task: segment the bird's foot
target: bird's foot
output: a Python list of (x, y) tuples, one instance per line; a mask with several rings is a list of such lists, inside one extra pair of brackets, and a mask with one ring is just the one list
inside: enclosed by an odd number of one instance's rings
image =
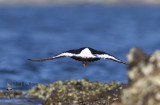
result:
[(82, 62), (83, 66), (86, 67), (87, 66), (87, 62), (83, 61)]

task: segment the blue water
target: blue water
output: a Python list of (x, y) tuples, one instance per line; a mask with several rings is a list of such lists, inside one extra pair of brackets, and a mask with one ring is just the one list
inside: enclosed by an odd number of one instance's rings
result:
[[(71, 49), (75, 49), (86, 46), (91, 47), (95, 49), (103, 51), (113, 55), (122, 60), (127, 61), (126, 55), (129, 51), (131, 47), (138, 47), (143, 49), (146, 53), (151, 54), (156, 50), (160, 49), (160, 7), (118, 7), (96, 6), (58, 6), (56, 7), (0, 7), (0, 89), (5, 89), (7, 86), (7, 80), (11, 83), (19, 83), (23, 82), (27, 83), (48, 84), (58, 80), (62, 80), (62, 81), (74, 79), (76, 80), (83, 79), (88, 79), (91, 81), (98, 81), (106, 83), (106, 82), (117, 81), (123, 83), (128, 83), (127, 74), (127, 66), (119, 63), (108, 60), (102, 60), (95, 62), (89, 63), (87, 67), (83, 67), (81, 62), (76, 61), (70, 58), (64, 58), (56, 59), (51, 61), (41, 62), (40, 63), (28, 61), (27, 58), (37, 59), (49, 57)], [(27, 90), (33, 87), (29, 85), (15, 85), (10, 86), (16, 90)]]
[(3, 105), (42, 105), (42, 104), (41, 100), (36, 99), (32, 98), (34, 99), (30, 98), (1, 98), (0, 100), (0, 104)]

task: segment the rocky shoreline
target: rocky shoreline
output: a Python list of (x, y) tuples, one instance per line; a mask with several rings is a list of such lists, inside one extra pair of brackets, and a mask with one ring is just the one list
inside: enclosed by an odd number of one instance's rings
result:
[(48, 85), (37, 85), (26, 93), (19, 91), (13, 91), (9, 92), (5, 91), (0, 91), (0, 98), (22, 98), (22, 96), (26, 98), (39, 99), (43, 101), (43, 105), (58, 104), (62, 105), (77, 104), (83, 104), (88, 105), (92, 104), (93, 105), (102, 104), (106, 105), (112, 103), (116, 101), (119, 101), (121, 91), (125, 88), (127, 87), (127, 85), (122, 83), (115, 82), (105, 83), (95, 82), (93, 83), (86, 79), (82, 79), (84, 80), (73, 80), (67, 81), (61, 82), (63, 81), (57, 81), (52, 83)]
[(65, 82), (59, 81), (57, 81), (52, 83), (48, 85), (37, 85), (26, 93), (18, 91), (14, 91), (10, 93), (10, 97), (7, 95), (9, 94), (4, 91), (0, 91), (0, 98), (5, 98), (22, 97), (22, 96), (26, 98), (36, 98), (40, 100), (42, 100), (42, 104), (45, 105), (68, 105), (72, 104), (77, 105), (160, 105), (160, 55), (160, 51), (156, 51), (154, 54), (150, 55), (145, 54), (141, 49), (136, 48), (132, 48), (127, 56), (128, 60), (128, 75), (129, 83), (127, 84), (120, 83), (116, 82), (106, 83), (95, 82), (91, 82), (87, 79), (77, 80), (63, 81)]
[(84, 79), (82, 80), (74, 81), (76, 80), (74, 80), (62, 82), (63, 81), (57, 81), (48, 85), (38, 85), (32, 89), (28, 91), (27, 96), (29, 97), (38, 98), (44, 100), (44, 105), (49, 105), (52, 103), (60, 104), (64, 105), (69, 104), (85, 104), (89, 103), (102, 104), (110, 103), (119, 99), (120, 93), (121, 90), (127, 86), (125, 84), (121, 84), (116, 82), (112, 82), (107, 84), (98, 82), (93, 83), (88, 80)]

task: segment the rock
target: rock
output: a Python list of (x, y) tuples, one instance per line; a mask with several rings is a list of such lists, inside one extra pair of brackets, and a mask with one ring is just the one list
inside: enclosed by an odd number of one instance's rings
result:
[(127, 57), (128, 57), (128, 70), (129, 86), (125, 89), (122, 92), (121, 99), (120, 97), (120, 102), (116, 102), (111, 105), (160, 105), (160, 51), (156, 51), (155, 53), (150, 56), (149, 56), (137, 48), (132, 48), (129, 53)]
[(93, 83), (86, 79), (82, 79), (84, 80), (77, 80), (79, 81), (73, 80), (63, 82), (61, 81), (57, 81), (48, 85), (38, 85), (36, 86), (32, 89), (28, 91), (27, 96), (30, 97), (38, 98), (43, 100), (43, 104), (45, 105), (56, 104), (60, 104), (64, 105), (69, 104), (91, 104), (92, 102), (92, 105), (102, 104), (106, 104), (111, 103), (118, 100), (121, 90), (127, 86), (125, 84), (121, 84), (117, 82), (105, 83), (95, 82)]
[(17, 91), (9, 91), (11, 92), (8, 91), (0, 90), (0, 98), (16, 98), (21, 97), (24, 93), (25, 92)]

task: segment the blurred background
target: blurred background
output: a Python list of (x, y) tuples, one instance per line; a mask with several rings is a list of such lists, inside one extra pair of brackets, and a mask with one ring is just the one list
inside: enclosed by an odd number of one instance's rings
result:
[[(39, 63), (35, 62), (31, 62), (27, 60), (28, 58), (35, 59), (39, 59), (49, 57), (71, 49), (75, 49), (83, 47), (89, 47), (106, 52), (122, 60), (127, 61), (126, 57), (131, 47), (139, 47), (149, 54), (153, 53), (156, 50), (160, 50), (160, 8), (159, 6), (160, 2), (155, 0), (92, 0), (70, 0), (66, 1), (60, 0), (36, 0), (32, 1), (26, 0), (0, 0), (0, 90), (7, 88), (7, 81), (10, 83), (12, 88), (25, 91), (33, 86), (28, 83), (39, 84), (48, 84), (58, 80), (73, 80), (88, 79), (93, 82), (98, 81), (105, 83), (116, 81), (123, 83), (127, 83), (128, 81), (126, 72), (127, 70), (127, 66), (119, 63), (108, 60), (102, 60), (90, 63), (84, 68), (81, 63), (70, 58), (63, 58)], [(25, 83), (25, 85), (20, 83)]]

